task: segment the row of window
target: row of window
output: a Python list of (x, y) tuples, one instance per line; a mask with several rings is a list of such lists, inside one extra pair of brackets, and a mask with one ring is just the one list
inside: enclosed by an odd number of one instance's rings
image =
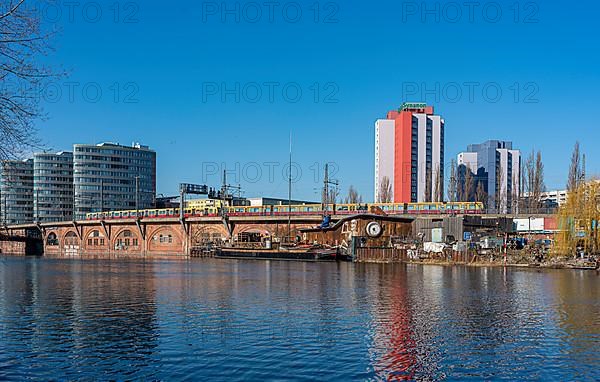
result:
[(34, 162), (55, 161), (72, 161), (73, 156), (71, 155), (35, 155), (34, 158)]
[[(115, 155), (133, 157), (150, 158), (155, 156), (155, 152), (145, 151), (141, 151), (133, 149), (111, 149), (105, 148), (79, 147), (75, 147), (75, 152), (98, 153), (105, 155)], [(76, 158), (81, 155), (75, 155)]]
[[(120, 176), (114, 176), (109, 178), (103, 179), (99, 179), (96, 177), (84, 177), (81, 175), (94, 175), (92, 174), (80, 174), (74, 177), (74, 183), (93, 183), (116, 184), (135, 184), (135, 174), (124, 174)], [(144, 178), (140, 177), (140, 185), (151, 183)]]
[[(48, 176), (37, 176), (33, 179), (36, 183), (51, 182), (61, 182), (69, 184), (72, 184), (74, 178), (70, 177), (66, 177)], [(57, 175), (59, 174), (55, 174), (53, 175)]]
[[(139, 246), (139, 240), (135, 237), (128, 236), (116, 239), (115, 249), (125, 249), (131, 246), (135, 247)], [(93, 236), (99, 231), (94, 231), (87, 241), (88, 246), (92, 247), (105, 246), (105, 237)], [(153, 237), (153, 240), (162, 243), (173, 243), (173, 236), (170, 234), (161, 234)], [(47, 240), (47, 244), (53, 246), (59, 245), (59, 241), (55, 233), (49, 233)], [(70, 236), (68, 234), (65, 241), (65, 244), (76, 245), (77, 243), (76, 237), (74, 234)], [(218, 234), (212, 236), (216, 239), (222, 237)], [(130, 231), (125, 231), (131, 234)]]
[(72, 202), (70, 203), (60, 204), (56, 204), (61, 200), (50, 200), (47, 202), (54, 202), (52, 203), (34, 203), (34, 206), (42, 211), (45, 210), (56, 210), (65, 209), (72, 210), (73, 206)]

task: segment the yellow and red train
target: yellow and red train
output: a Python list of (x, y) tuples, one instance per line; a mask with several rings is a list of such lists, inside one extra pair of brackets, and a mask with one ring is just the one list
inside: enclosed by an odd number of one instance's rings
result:
[[(484, 203), (472, 202), (429, 202), (425, 203), (375, 203), (353, 204), (335, 204), (328, 207), (329, 214), (338, 215), (346, 215), (370, 212), (373, 208), (378, 208), (390, 215), (440, 215), (463, 214), (484, 214)], [(323, 215), (322, 204), (284, 205), (250, 206), (231, 206), (223, 207), (219, 204), (201, 209), (191, 208), (184, 208), (184, 217), (220, 216), (224, 207), (227, 216), (274, 216), (291, 214), (296, 215)], [(86, 213), (86, 220), (125, 219), (138, 217), (142, 218), (155, 218), (176, 217), (180, 216), (179, 208), (167, 208), (163, 209), (153, 209), (98, 212)]]

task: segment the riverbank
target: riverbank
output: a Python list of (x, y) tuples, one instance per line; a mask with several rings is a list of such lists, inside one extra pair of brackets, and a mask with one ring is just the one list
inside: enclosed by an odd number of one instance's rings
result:
[(427, 259), (425, 260), (409, 260), (404, 262), (409, 264), (428, 265), (451, 266), (462, 265), (460, 266), (479, 267), (508, 267), (517, 268), (540, 269), (564, 269), (587, 270), (600, 270), (600, 264), (597, 262), (579, 261), (552, 261), (537, 263), (518, 263), (500, 260), (498, 261), (485, 261), (463, 262), (459, 262), (435, 259)]

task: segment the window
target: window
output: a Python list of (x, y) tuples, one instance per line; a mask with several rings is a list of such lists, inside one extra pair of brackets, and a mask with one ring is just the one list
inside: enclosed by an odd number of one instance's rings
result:
[(68, 232), (65, 237), (65, 245), (78, 245), (78, 238), (75, 232), (70, 231), (72, 232)]
[(54, 233), (50, 233), (47, 238), (47, 245), (50, 246), (55, 246), (59, 245), (58, 239), (56, 234)]

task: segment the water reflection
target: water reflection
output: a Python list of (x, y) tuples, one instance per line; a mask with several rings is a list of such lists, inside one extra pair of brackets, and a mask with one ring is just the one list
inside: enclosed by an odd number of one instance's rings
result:
[[(0, 320), (3, 333), (0, 350), (0, 367), (7, 372), (0, 375), (8, 379), (20, 379), (28, 375), (44, 379), (62, 375), (66, 378), (89, 379), (110, 375), (132, 378), (150, 378), (156, 373), (153, 369), (153, 349), (157, 348), (153, 278), (146, 277), (148, 270), (146, 265), (124, 263), (119, 265), (56, 261), (40, 261), (36, 259), (3, 259), (2, 266), (0, 296)], [(17, 355), (23, 355), (25, 359), (18, 359)]]
[(371, 286), (371, 294), (378, 296), (373, 299), (374, 303), (371, 310), (372, 317), (371, 326), (373, 344), (371, 357), (374, 371), (379, 378), (387, 380), (413, 380), (418, 361), (415, 351), (414, 335), (412, 325), (413, 317), (411, 303), (408, 296), (407, 273), (397, 269), (400, 265), (387, 266), (380, 265), (375, 267), (363, 266), (358, 266), (358, 273), (366, 276), (366, 284)]
[(537, 271), (515, 269), (385, 265), (323, 264), (287, 262), (252, 262), (220, 260), (126, 262), (0, 258), (0, 380), (45, 379), (131, 379), (154, 380), (172, 379), (283, 380), (374, 380), (507, 379), (598, 380), (600, 332), (600, 276), (595, 272)]

